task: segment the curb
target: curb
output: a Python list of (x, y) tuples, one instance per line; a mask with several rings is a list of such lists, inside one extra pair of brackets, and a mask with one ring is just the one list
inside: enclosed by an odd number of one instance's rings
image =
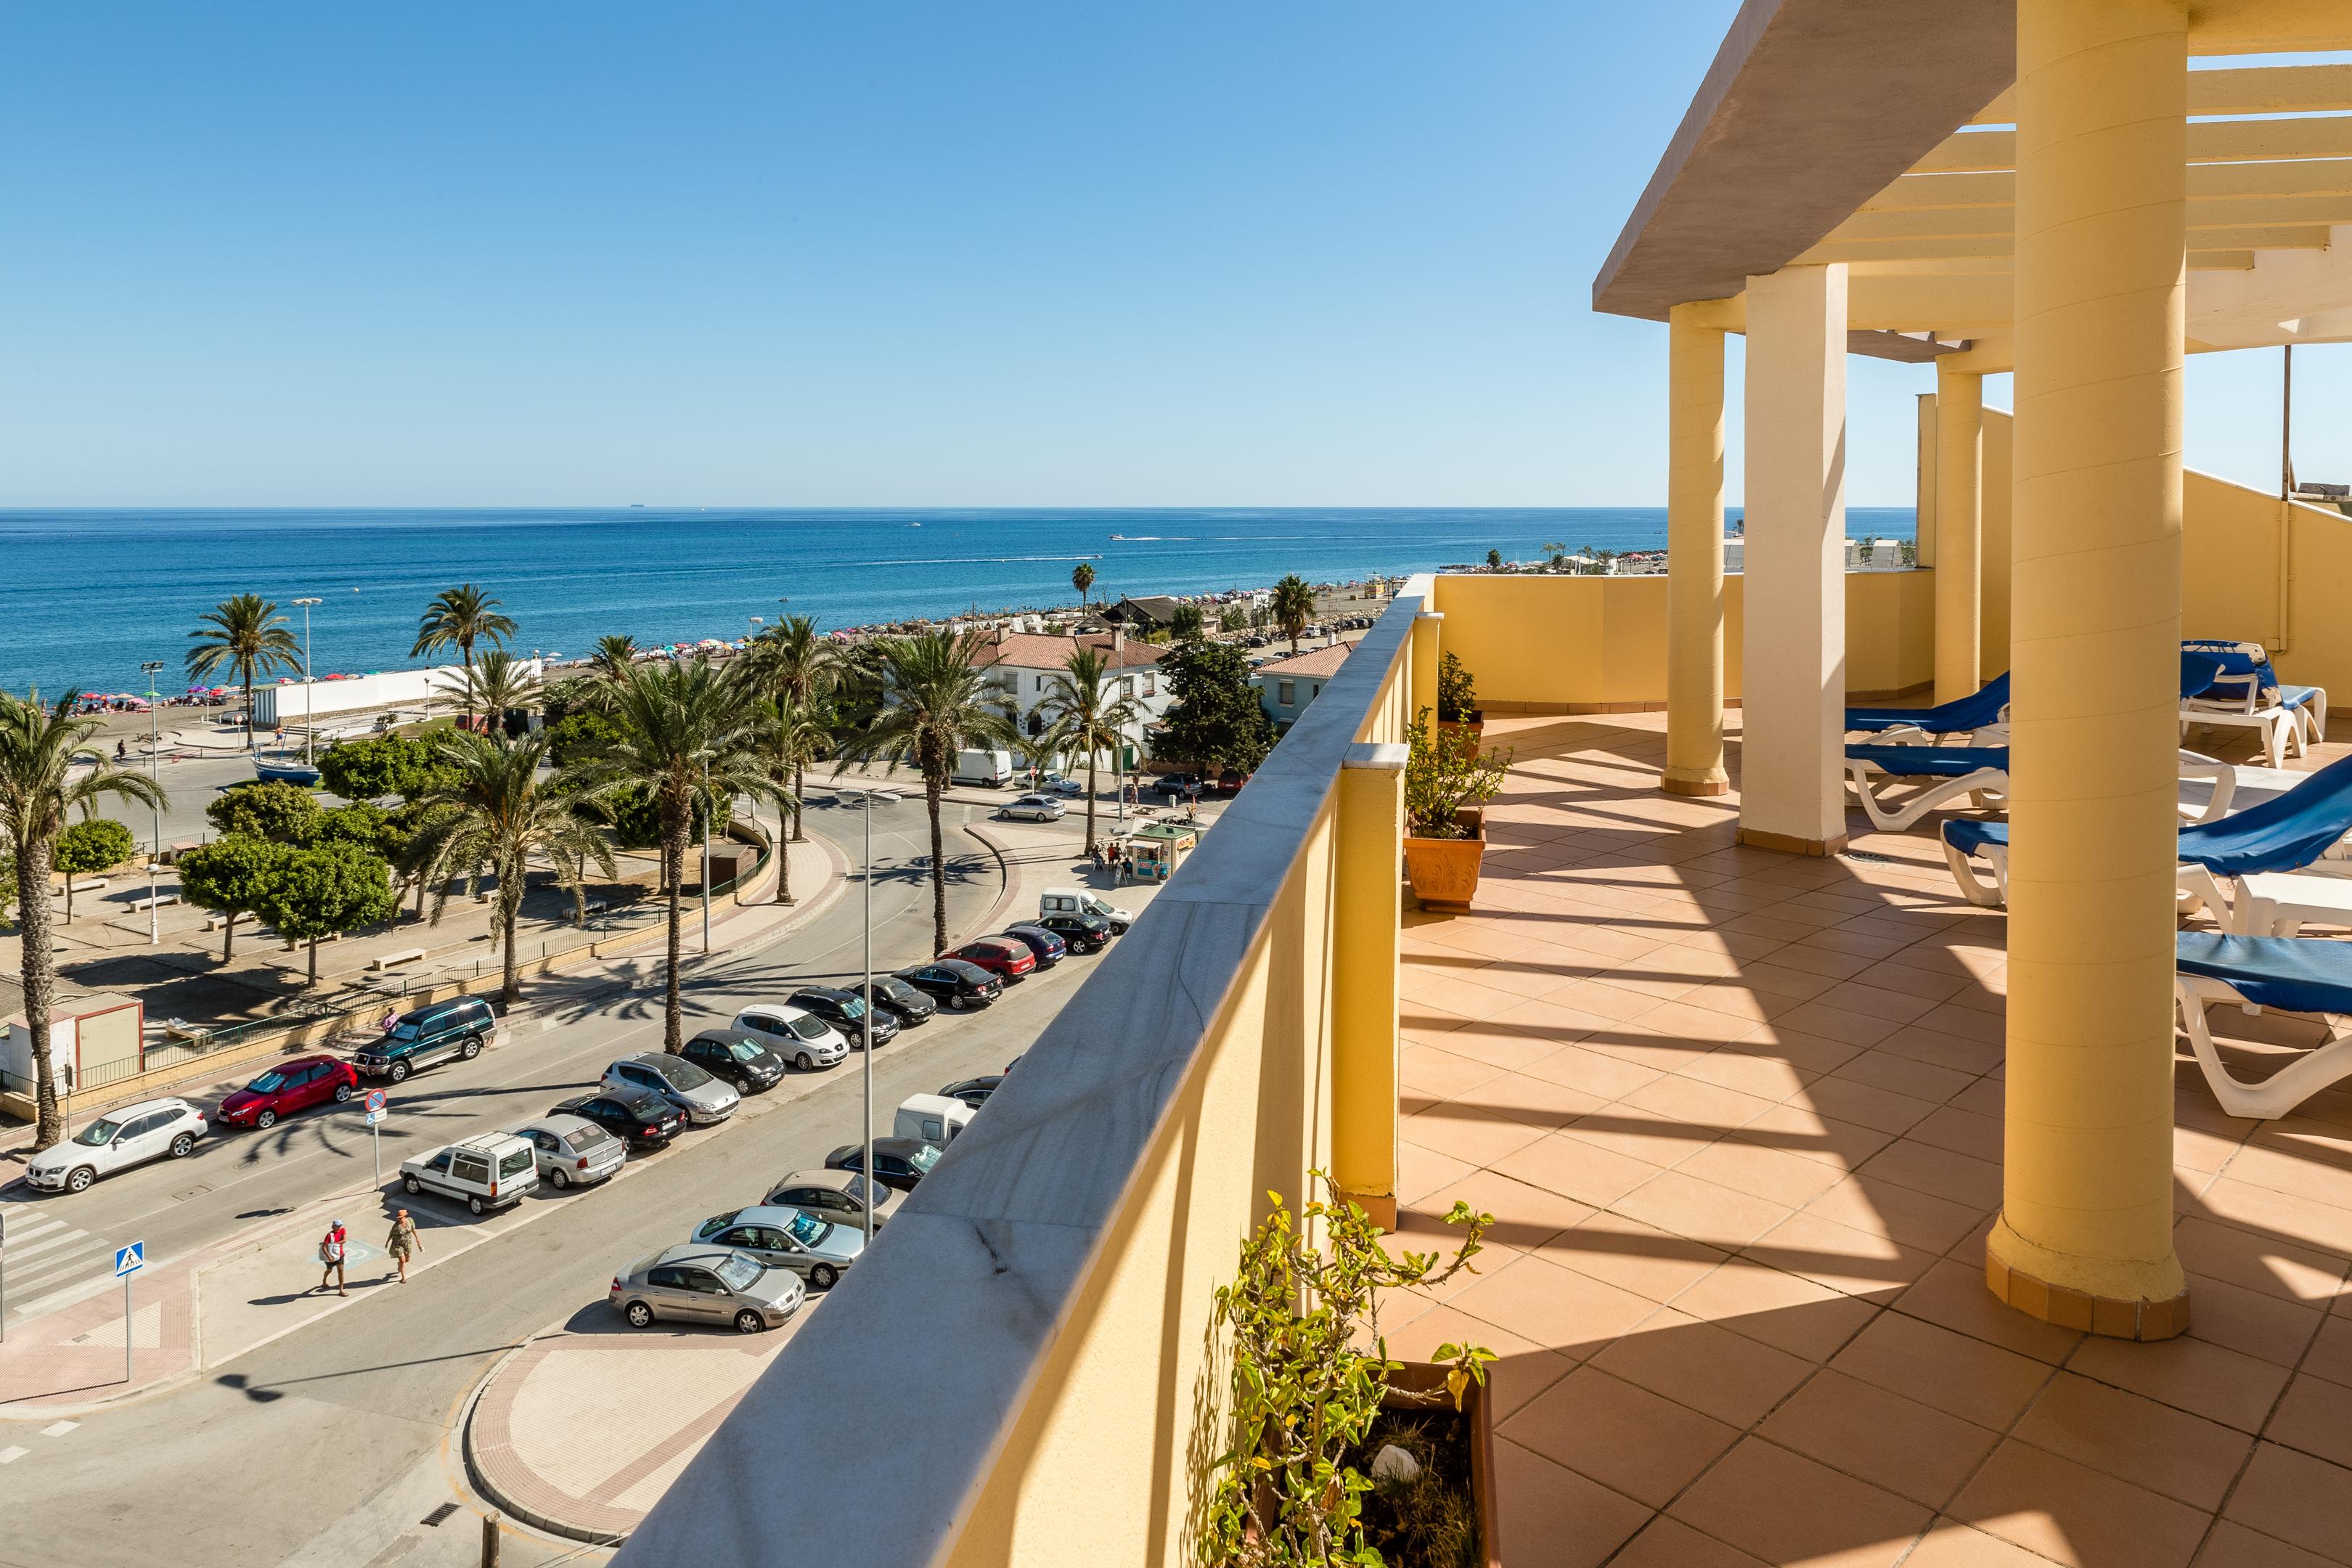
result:
[(562, 1319), (530, 1335), (499, 1357), (467, 1393), (456, 1421), (464, 1476), (469, 1487), (506, 1516), (563, 1539), (607, 1548), (616, 1548), (627, 1539), (588, 1531), (541, 1512), (513, 1499), (491, 1481), (477, 1458), (473, 1423), (480, 1401), (491, 1385), (519, 1356), (561, 1329)]
[(957, 940), (958, 944), (1000, 928), (1002, 918), (1012, 907), (1017, 887), (1017, 880), (1005, 848), (977, 825), (967, 823), (961, 826), (961, 830), (985, 847), (995, 859), (1003, 886), (1002, 890), (977, 927), (960, 934)]

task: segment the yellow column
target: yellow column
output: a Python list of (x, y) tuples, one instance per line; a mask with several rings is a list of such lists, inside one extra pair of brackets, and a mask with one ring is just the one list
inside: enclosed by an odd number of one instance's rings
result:
[(1936, 610), (1935, 622), (1934, 700), (1940, 704), (1975, 693), (1980, 685), (1981, 519), (1981, 375), (1955, 370), (1939, 359), (1936, 400), (1935, 508), (1933, 521)]
[(1724, 332), (1701, 320), (1708, 302), (1675, 305), (1670, 314), (1667, 651), (1667, 755), (1661, 786), (1670, 794), (1713, 796), (1729, 790), (1724, 762)]
[(1440, 636), (1444, 614), (1426, 607), (1416, 615), (1412, 630), (1410, 695), (1408, 722), (1424, 707), (1431, 710), (1433, 726), (1436, 709), (1440, 657)]
[(1403, 826), (1402, 773), (1407, 748), (1395, 743), (1360, 743), (1348, 749), (1339, 780), (1336, 851), (1332, 982), (1332, 1157), (1334, 1184), (1378, 1223), (1392, 1230), (1396, 1223), (1399, 973), (1401, 914), (1400, 856)]
[(1988, 1244), (1987, 1281), (1998, 1296), (2036, 1318), (2119, 1337), (2168, 1338), (2187, 1326), (2187, 1286), (2172, 1245), (2173, 1034), (2176, 721), (2180, 554), (2187, 18), (2184, 0), (2018, 0), (2013, 678), (2004, 1212)]

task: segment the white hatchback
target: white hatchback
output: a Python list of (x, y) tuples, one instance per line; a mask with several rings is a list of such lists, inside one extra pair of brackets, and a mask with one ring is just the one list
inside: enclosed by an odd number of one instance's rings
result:
[(745, 1008), (733, 1018), (730, 1028), (757, 1037), (769, 1049), (803, 1070), (837, 1064), (848, 1054), (848, 1042), (826, 1023), (801, 1007), (783, 1004), (766, 1004)]
[(93, 1121), (76, 1135), (31, 1158), (24, 1179), (37, 1190), (83, 1192), (98, 1178), (156, 1158), (184, 1158), (209, 1128), (205, 1118), (190, 1102), (176, 1098), (151, 1100), (115, 1110)]

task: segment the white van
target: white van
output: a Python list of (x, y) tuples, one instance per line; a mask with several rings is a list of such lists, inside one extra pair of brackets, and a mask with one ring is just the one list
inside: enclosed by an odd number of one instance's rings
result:
[(1040, 916), (1061, 914), (1092, 914), (1109, 921), (1115, 934), (1124, 934), (1136, 919), (1132, 912), (1113, 906), (1092, 893), (1075, 888), (1049, 888), (1041, 894), (1039, 911)]
[(999, 750), (963, 750), (957, 752), (950, 781), (955, 784), (974, 784), (991, 788), (1000, 788), (1010, 783), (1013, 773), (1012, 758), (1008, 751)]
[(974, 1109), (961, 1100), (923, 1093), (909, 1098), (897, 1109), (893, 1135), (904, 1138), (916, 1138), (943, 1148), (974, 1118)]
[(464, 1202), (476, 1215), (515, 1204), (539, 1185), (535, 1144), (511, 1133), (493, 1132), (433, 1150), (402, 1162), (400, 1182), (412, 1197), (427, 1191)]

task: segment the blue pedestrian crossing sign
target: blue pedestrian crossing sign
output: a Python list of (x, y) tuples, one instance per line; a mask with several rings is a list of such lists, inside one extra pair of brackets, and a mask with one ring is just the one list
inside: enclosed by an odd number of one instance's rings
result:
[(126, 1277), (144, 1268), (143, 1242), (134, 1242), (115, 1251), (114, 1275), (118, 1278)]

